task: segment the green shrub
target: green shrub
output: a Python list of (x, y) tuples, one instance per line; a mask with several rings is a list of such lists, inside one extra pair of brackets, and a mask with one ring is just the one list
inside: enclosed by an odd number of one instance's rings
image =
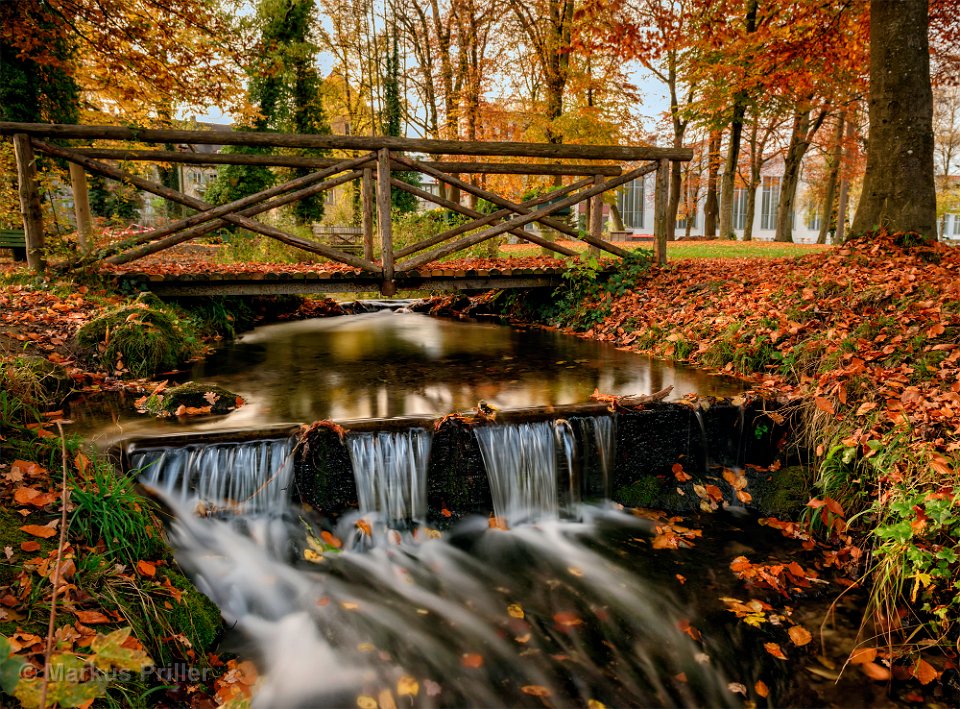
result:
[(0, 363), (0, 388), (26, 406), (43, 408), (56, 405), (71, 391), (71, 381), (65, 369), (60, 365), (50, 361), (43, 357), (20, 355)]

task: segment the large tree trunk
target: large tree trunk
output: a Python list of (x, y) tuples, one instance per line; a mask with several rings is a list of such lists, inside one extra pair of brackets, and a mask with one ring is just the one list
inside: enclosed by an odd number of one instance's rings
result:
[(936, 197), (933, 166), (934, 144), (932, 121), (933, 103), (930, 76), (928, 37), (928, 0), (873, 0), (870, 5), (870, 45), (869, 132), (867, 146), (867, 164), (862, 192), (852, 230), (856, 235), (880, 227), (895, 231), (912, 231), (935, 239), (936, 219)]
[(720, 160), (720, 154), (722, 134), (719, 129), (715, 129), (710, 132), (708, 155), (708, 175), (706, 196), (704, 208), (704, 237), (715, 237), (716, 233), (719, 208), (717, 189)]
[[(670, 97), (670, 111), (674, 134), (673, 146), (678, 148), (683, 147), (683, 138), (688, 122), (682, 119), (677, 92), (677, 57), (675, 49), (668, 52), (668, 69), (667, 80)], [(673, 161), (671, 169), (666, 228), (666, 237), (669, 242), (675, 240), (677, 215), (681, 198), (682, 180), (681, 166), (679, 162)]]
[(842, 158), (843, 140), (846, 112), (844, 111), (839, 114), (837, 121), (837, 127), (830, 162), (826, 192), (821, 209), (821, 223), (817, 241), (818, 244), (826, 244), (827, 234), (833, 221), (833, 209)]

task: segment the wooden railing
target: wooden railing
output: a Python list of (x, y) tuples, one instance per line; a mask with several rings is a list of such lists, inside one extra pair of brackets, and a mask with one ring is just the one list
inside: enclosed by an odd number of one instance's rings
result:
[[(654, 238), (656, 261), (666, 261), (667, 187), (671, 163), (692, 159), (691, 149), (675, 148), (425, 140), (380, 136), (313, 135), (228, 131), (196, 131), (107, 126), (29, 124), (0, 122), (0, 135), (13, 136), (29, 264), (36, 269), (43, 269), (43, 226), (34, 150), (64, 160), (89, 172), (118, 180), (192, 209), (197, 213), (151, 230), (106, 251), (84, 257), (84, 262), (102, 259), (115, 264), (127, 263), (202, 236), (230, 224), (381, 277), (381, 291), (392, 295), (398, 275), (506, 233), (565, 256), (578, 252), (522, 228), (534, 221), (570, 239), (585, 241), (595, 253), (602, 251), (622, 258), (628, 252), (602, 237), (602, 194), (656, 171)], [(292, 167), (314, 170), (306, 175), (218, 207), (118, 167), (104, 160), (218, 165), (223, 164)], [(362, 205), (363, 255), (348, 253), (326, 244), (306, 239), (255, 219), (260, 214), (359, 179)], [(403, 190), (432, 203), (468, 217), (471, 221), (399, 249), (394, 247), (390, 216), (392, 188)], [(326, 158), (263, 154), (218, 154), (154, 150), (64, 147), (52, 142), (106, 140), (159, 144), (232, 145), (267, 148), (305, 148), (360, 152), (355, 158)], [(510, 174), (568, 176), (581, 179), (521, 204), (459, 178), (464, 174)], [(421, 189), (393, 176), (396, 171), (415, 171), (432, 177), (450, 190), (485, 200), (500, 209), (487, 215), (459, 202)], [(589, 199), (589, 227), (584, 233), (551, 216)], [(437, 156), (545, 159), (576, 162), (547, 163), (440, 160), (427, 161), (410, 158), (411, 152)], [(379, 261), (375, 260), (375, 230), (379, 239)]]

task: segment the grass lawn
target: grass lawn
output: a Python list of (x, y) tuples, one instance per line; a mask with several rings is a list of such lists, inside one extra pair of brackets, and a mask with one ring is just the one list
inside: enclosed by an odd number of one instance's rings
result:
[[(798, 256), (814, 253), (832, 248), (826, 245), (779, 243), (763, 241), (743, 242), (717, 239), (719, 240), (696, 240), (668, 242), (668, 260), (723, 258), (772, 258)], [(522, 244), (510, 244), (500, 247), (500, 253), (505, 256), (541, 256), (541, 249), (535, 246)], [(630, 249), (641, 248), (652, 249), (652, 243), (648, 242), (631, 243), (625, 244), (619, 241), (617, 245)], [(582, 251), (586, 249), (586, 245), (581, 242), (562, 241), (562, 245)]]

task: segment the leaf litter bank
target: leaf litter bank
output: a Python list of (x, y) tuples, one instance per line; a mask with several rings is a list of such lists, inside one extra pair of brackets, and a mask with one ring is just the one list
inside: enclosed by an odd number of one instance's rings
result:
[[(876, 681), (900, 680), (900, 695), (910, 702), (923, 698), (916, 689), (956, 692), (960, 591), (960, 249), (944, 244), (927, 244), (914, 235), (879, 232), (825, 252), (796, 258), (688, 260), (659, 269), (626, 262), (620, 279), (599, 284), (595, 263), (574, 264), (567, 284), (548, 300), (491, 292), (470, 300), (439, 299), (436, 311), (499, 312), (518, 320), (559, 327), (630, 350), (747, 378), (753, 384), (752, 395), (779, 402), (798, 423), (796, 437), (782, 452), (784, 462), (800, 462), (813, 499), (790, 520), (764, 520), (809, 547), (826, 543), (820, 565), (844, 567), (851, 575), (850, 584), (864, 594), (860, 647), (848, 661)], [(765, 577), (753, 565), (743, 561), (735, 571), (747, 582)], [(776, 572), (791, 586), (798, 570), (787, 567)]]

